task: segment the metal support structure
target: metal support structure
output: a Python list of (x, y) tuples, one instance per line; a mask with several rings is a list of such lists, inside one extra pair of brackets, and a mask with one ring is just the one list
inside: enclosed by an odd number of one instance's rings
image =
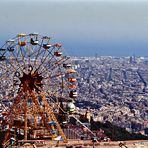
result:
[[(27, 131), (28, 131), (27, 120), (28, 120), (28, 117), (27, 117), (27, 102), (26, 101), (25, 112), (24, 112), (24, 140), (27, 141)], [(26, 100), (27, 101), (27, 100)]]
[[(61, 111), (57, 112), (60, 107), (59, 104), (59, 99), (68, 96), (71, 98), (75, 98), (75, 93), (77, 97), (75, 80), (72, 76), (76, 71), (73, 69), (71, 69), (71, 64), (67, 63), (68, 57), (63, 55), (63, 49), (62, 45), (54, 42), (50, 41), (51, 37), (39, 35), (38, 33), (34, 33), (26, 34), (22, 33), (17, 35), (13, 38), (7, 41), (0, 49), (0, 61), (1, 73), (0, 80), (6, 80), (1, 82), (1, 87), (3, 87), (6, 93), (6, 94), (1, 91), (2, 97), (7, 99), (10, 103), (4, 105), (7, 107), (5, 118), (3, 123), (2, 123), (4, 131), (6, 131), (2, 144), (6, 143), (10, 137), (10, 133), (14, 133), (13, 129), (16, 129), (16, 131), (21, 131), (17, 134), (20, 135), (24, 134), (23, 140), (26, 141), (30, 138), (40, 138), (47, 137), (54, 140), (60, 138), (65, 142), (67, 142), (67, 139), (57, 119), (55, 114), (57, 114)], [(58, 100), (55, 102), (54, 107), (57, 105), (56, 112), (53, 111), (52, 103), (50, 104), (47, 100), (47, 96), (49, 100)], [(69, 92), (73, 92), (70, 96)], [(70, 81), (70, 78), (74, 80)], [(69, 85), (63, 85), (67, 83)], [(5, 127), (8, 126), (8, 129)]]

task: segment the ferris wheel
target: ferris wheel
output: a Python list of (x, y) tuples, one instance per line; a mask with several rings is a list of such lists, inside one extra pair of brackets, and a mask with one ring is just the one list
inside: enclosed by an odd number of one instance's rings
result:
[[(6, 41), (6, 42), (0, 49), (0, 100), (5, 107), (4, 112), (4, 125), (8, 125), (8, 129), (4, 128), (7, 132), (4, 142), (8, 139), (8, 135), (10, 135), (11, 128), (18, 127), (17, 122), (22, 120), (24, 123), (24, 127), (19, 125), (19, 128), (23, 129), (24, 135), (24, 139), (27, 140), (27, 136), (29, 133), (28, 129), (32, 129), (33, 137), (37, 136), (35, 129), (44, 127), (49, 130), (46, 131), (51, 139), (61, 136), (64, 141), (66, 141), (66, 138), (55, 115), (55, 110), (58, 113), (59, 102), (66, 102), (70, 100), (74, 100), (78, 95), (76, 90), (77, 88), (76, 81), (76, 72), (73, 68), (69, 57), (63, 55), (64, 50), (61, 44), (53, 42), (51, 37), (45, 36), (40, 35), (37, 33), (24, 34), (22, 33), (11, 39)], [(66, 111), (72, 112), (76, 108), (68, 106), (70, 109)], [(40, 122), (37, 118), (41, 120)], [(45, 133), (42, 135), (46, 135)]]

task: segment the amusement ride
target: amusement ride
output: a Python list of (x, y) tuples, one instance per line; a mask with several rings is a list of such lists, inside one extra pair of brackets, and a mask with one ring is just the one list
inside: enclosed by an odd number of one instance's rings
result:
[(66, 114), (72, 114), (75, 110), (74, 101), (78, 94), (76, 89), (77, 89), (76, 69), (74, 70), (72, 63), (69, 57), (63, 55), (64, 50), (61, 44), (53, 42), (51, 37), (39, 35), (38, 33), (33, 33), (27, 34), (21, 33), (15, 37), (6, 41), (4, 45), (0, 49), (0, 101), (3, 106), (3, 119), (1, 123), (1, 129), (5, 134), (2, 143), (4, 146), (10, 138), (17, 138), (17, 135), (22, 135), (25, 142), (29, 139), (41, 139), (48, 138), (54, 140), (59, 138), (65, 142), (67, 142), (67, 139), (61, 127), (67, 121)]

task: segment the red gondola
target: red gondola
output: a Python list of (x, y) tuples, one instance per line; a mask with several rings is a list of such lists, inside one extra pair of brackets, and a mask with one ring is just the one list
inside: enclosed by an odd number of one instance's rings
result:
[(57, 51), (53, 53), (55, 54), (54, 55), (58, 57), (62, 55), (62, 52), (58, 51)]
[(54, 44), (55, 47), (61, 47), (63, 45), (61, 44)]
[(76, 89), (78, 87), (75, 85), (69, 85), (68, 88), (72, 89)]

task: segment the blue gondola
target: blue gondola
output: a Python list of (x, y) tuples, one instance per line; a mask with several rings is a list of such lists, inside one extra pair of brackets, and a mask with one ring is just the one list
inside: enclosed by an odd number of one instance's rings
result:
[(51, 133), (54, 134), (58, 131), (55, 130), (51, 130)]
[(51, 121), (49, 122), (48, 123), (48, 124), (53, 125), (57, 124), (56, 123), (55, 121)]

